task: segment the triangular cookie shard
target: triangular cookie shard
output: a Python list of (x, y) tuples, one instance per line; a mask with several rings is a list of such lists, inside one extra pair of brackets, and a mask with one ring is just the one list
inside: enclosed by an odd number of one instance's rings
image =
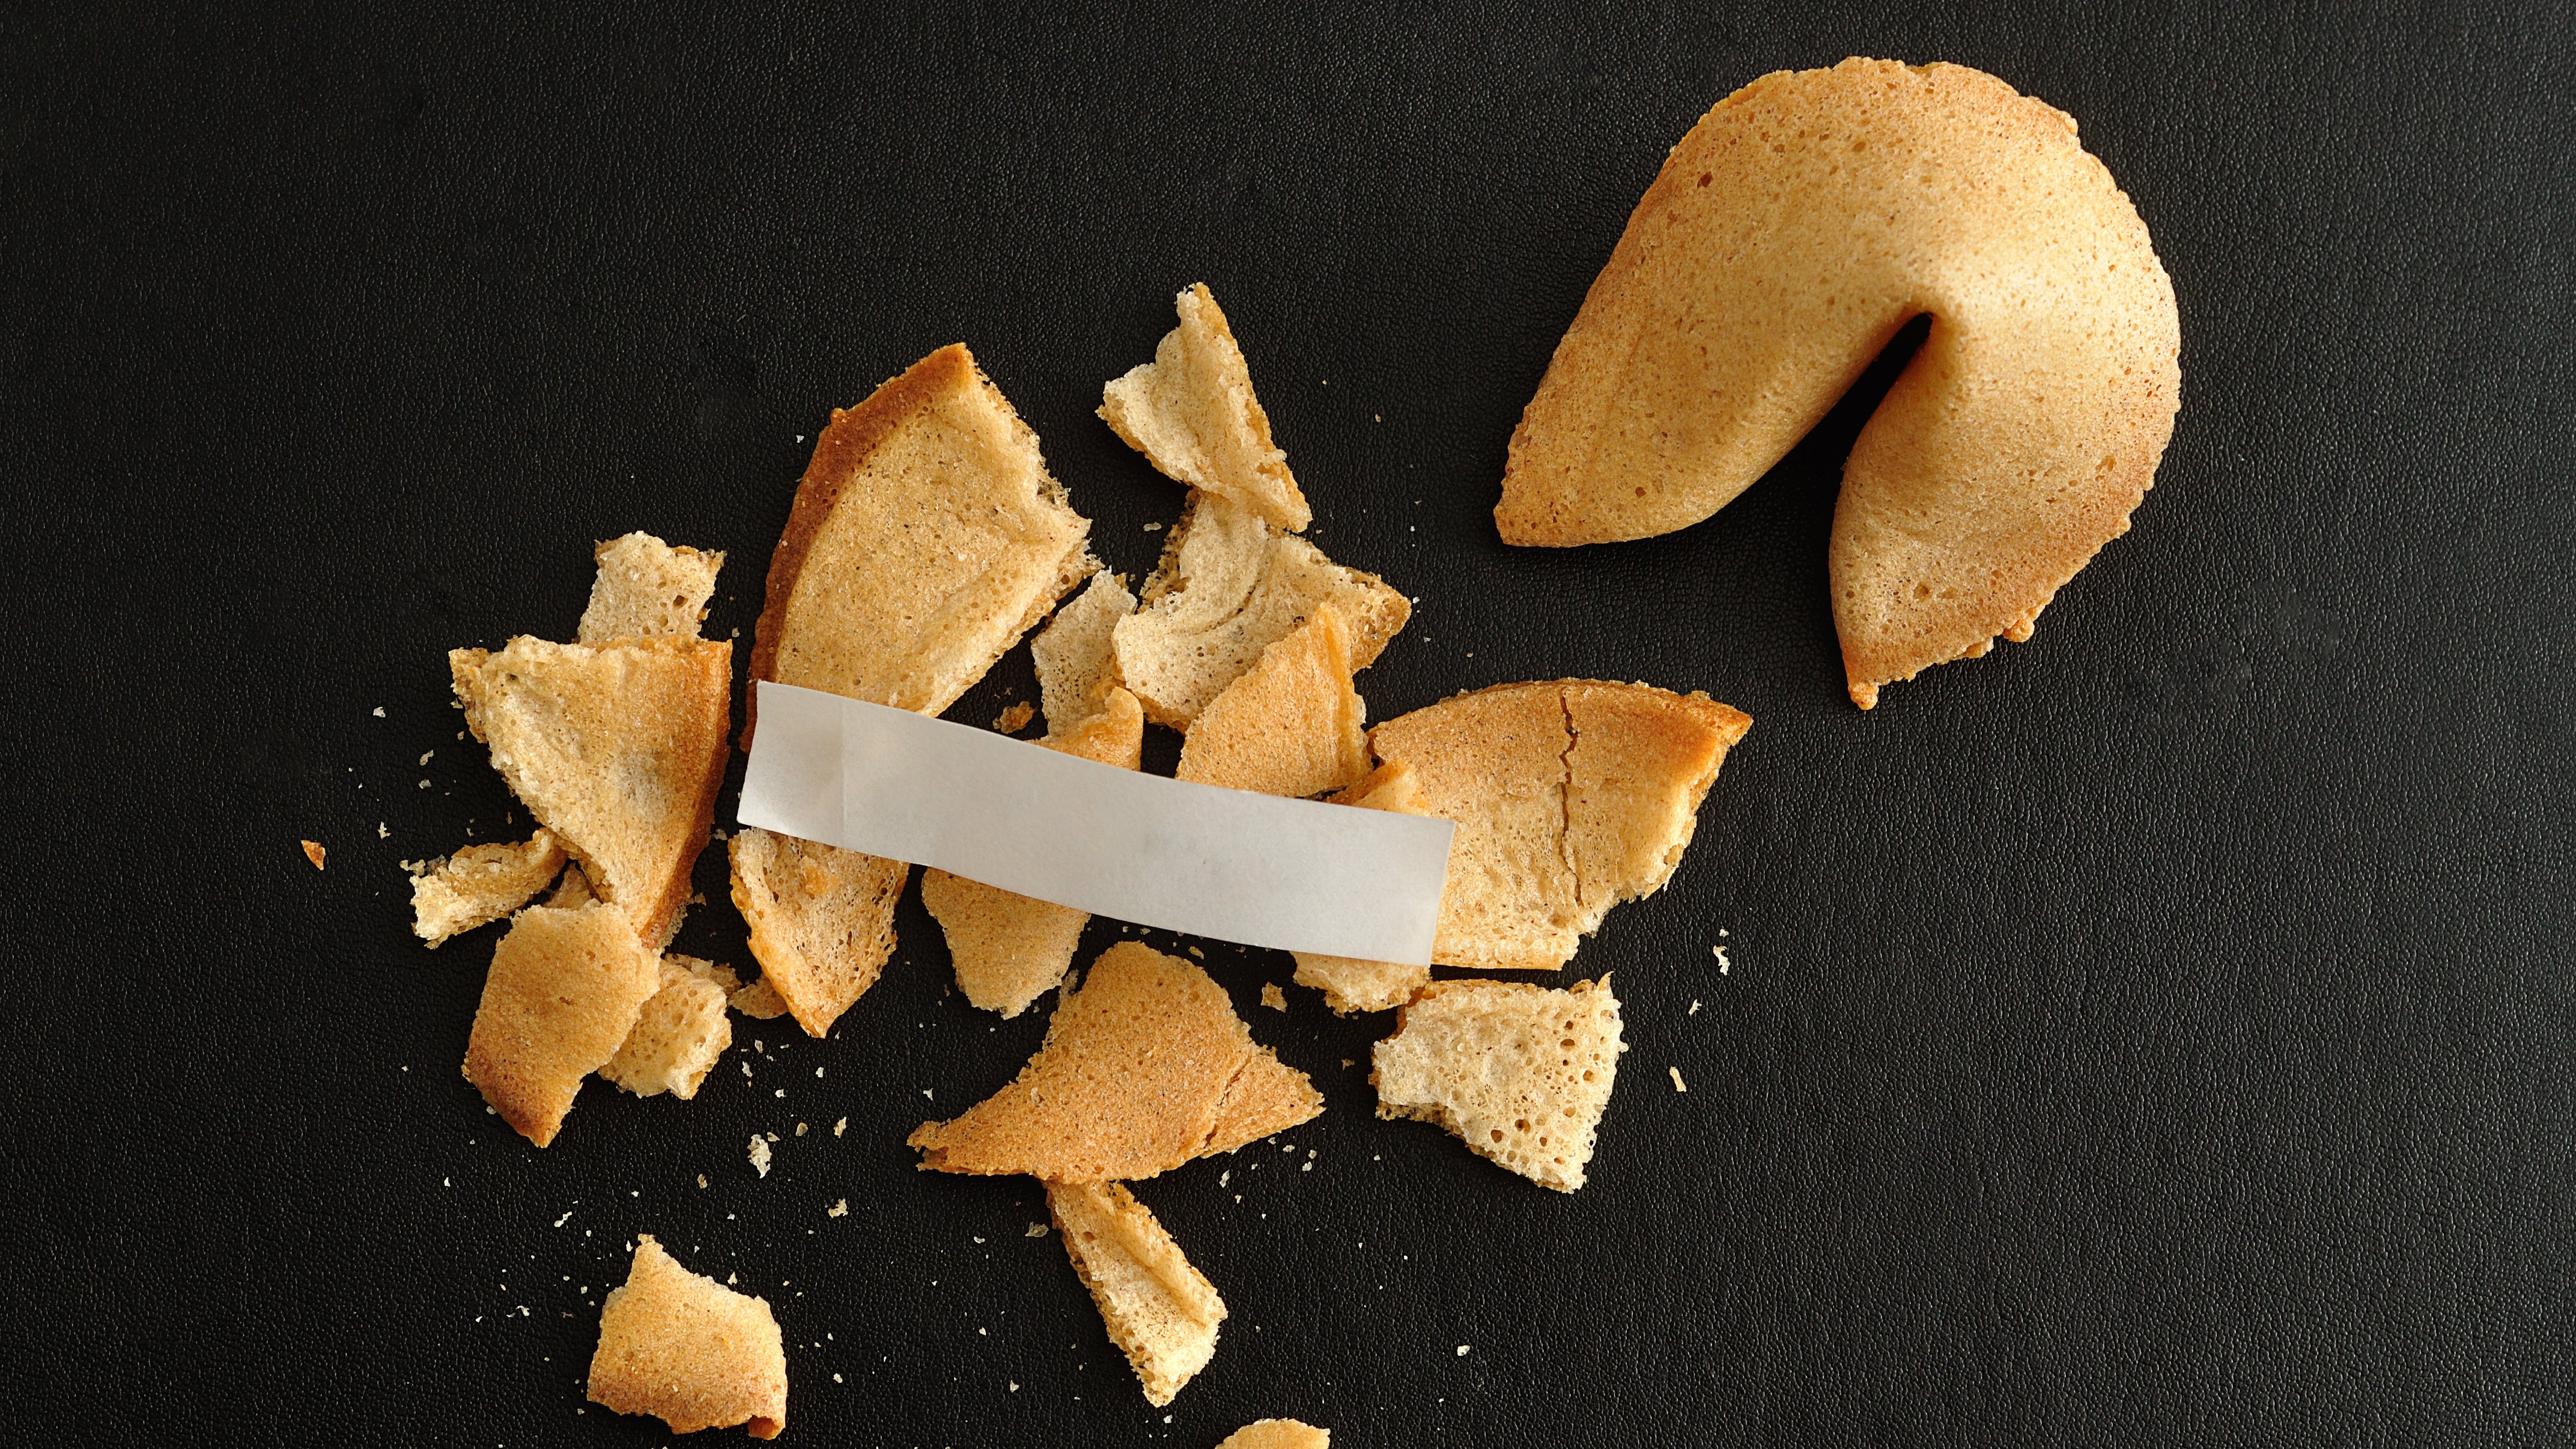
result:
[(626, 910), (645, 942), (657, 946), (670, 939), (690, 892), (689, 868), (709, 838), (714, 802), (726, 762), (731, 645), (690, 639), (626, 640), (598, 647), (551, 643), (522, 635), (497, 654), (468, 648), (449, 654), (455, 689), (474, 735), (489, 746), (492, 763), (519, 798), (584, 866), (601, 898)]
[(589, 602), (580, 622), (577, 642), (592, 646), (623, 638), (669, 637), (697, 638), (725, 554), (669, 545), (649, 534), (636, 532), (596, 545), (597, 571)]
[(1329, 1449), (1330, 1432), (1295, 1420), (1265, 1419), (1246, 1426), (1228, 1437), (1216, 1449)]
[(1259, 1046), (1247, 1058), (1220, 1098), (1217, 1120), (1200, 1155), (1234, 1152), (1245, 1145), (1312, 1120), (1324, 1110), (1321, 1095), (1306, 1075), (1279, 1061), (1269, 1048)]
[(499, 919), (518, 909), (561, 874), (567, 857), (552, 832), (540, 830), (526, 843), (488, 844), (466, 847), (413, 878), (414, 931), (434, 949), (452, 936)]
[(682, 1267), (648, 1234), (639, 1234), (628, 1280), (604, 1300), (599, 1341), (589, 1370), (588, 1399), (619, 1413), (659, 1416), (675, 1434), (742, 1425), (753, 1438), (774, 1439), (785, 1425), (788, 1384), (782, 1334), (765, 1299), (739, 1293)]
[[(972, 1005), (1012, 1017), (1063, 979), (1090, 916), (1087, 912), (1021, 896), (931, 868), (923, 873), (922, 903), (943, 928), (960, 990)], [(1037, 743), (1051, 749), (1131, 770), (1141, 764), (1142, 712), (1131, 693), (1111, 685), (1101, 698), (1100, 707), (1082, 721)]]
[(1381, 760), (1410, 766), (1419, 784), (1416, 808), (1456, 822), (1433, 957), (1439, 964), (1496, 969), (1553, 969), (1563, 965), (1615, 904), (1653, 892), (1668, 878), (1692, 835), (1697, 812), (1728, 749), (1749, 729), (1750, 717), (1698, 694), (1683, 696), (1646, 686), (1571, 680), (1505, 685), (1465, 694), (1378, 726), (1370, 740)]
[(501, 1117), (540, 1148), (553, 1141), (585, 1077), (608, 1063), (635, 1027), (644, 1004), (659, 988), (658, 968), (623, 911), (596, 901), (575, 910), (538, 906), (521, 912), (496, 949), (469, 1039), (462, 1071)]
[(1547, 1187), (1570, 1193), (1583, 1185), (1599, 1119), (1609, 1099), (1622, 1044), (1619, 1008), (1606, 977), (1564, 990), (1497, 981), (1463, 980), (1435, 982), (1402, 1009), (1397, 1034), (1377, 1044), (1371, 1081), (1379, 1090), (1381, 1118), (1408, 1117), (1438, 1123), (1478, 1153)]
[(1042, 706), (1050, 731), (1061, 732), (1098, 710), (1103, 691), (1119, 682), (1111, 635), (1117, 622), (1135, 611), (1136, 601), (1123, 576), (1102, 571), (1031, 639), (1031, 652), (1040, 689)]
[(750, 675), (934, 715), (947, 708), (1097, 564), (1083, 550), (1089, 527), (1045, 468), (1036, 437), (959, 344), (927, 356), (853, 409), (837, 410), (817, 444), (772, 561)]
[(2125, 532), (2171, 435), (2180, 388), (2176, 295), (2136, 209), (2064, 114), (1972, 68), (1851, 58), (1827, 70), (1770, 73), (1719, 102), (1671, 149), (1561, 343), (1512, 437), (1496, 522), (1506, 543), (1568, 545), (1660, 535), (1700, 521), (1758, 480), (1815, 426), (1909, 320), (1931, 313), (1930, 334), (1849, 449), (1828, 552), (1831, 599), (1852, 699), (1866, 709), (1882, 685), (2029, 634), (2038, 611), (2106, 542)]
[(743, 828), (729, 841), (733, 902), (750, 928), (750, 948), (763, 967), (763, 981), (810, 1036), (820, 1037), (874, 983), (894, 946), (894, 912), (911, 868), (906, 864), (753, 828)]
[[(1066, 1183), (1149, 1178), (1209, 1151), (1225, 1113), (1227, 1091), (1258, 1051), (1223, 990), (1201, 968), (1133, 942), (1119, 942), (1100, 955), (1084, 981), (1058, 1007), (1042, 1046), (1012, 1083), (949, 1123), (924, 1123), (908, 1140), (924, 1152), (924, 1169), (973, 1174), (1028, 1174)], [(1275, 1089), (1264, 1089), (1243, 1108), (1274, 1119)]]
[(1369, 763), (1364, 704), (1352, 685), (1348, 633), (1338, 610), (1328, 603), (1318, 605), (1307, 622), (1266, 648), (1252, 668), (1228, 685), (1189, 725), (1175, 775), (1182, 780), (1298, 798), (1344, 789), (1367, 773)]
[(1113, 634), (1119, 673), (1155, 722), (1184, 730), (1221, 691), (1254, 664), (1262, 651), (1310, 617), (1318, 605), (1330, 603), (1344, 616), (1353, 671), (1367, 667), (1409, 618), (1407, 598), (1376, 577), (1335, 564), (1309, 542), (1279, 534), (1257, 514), (1216, 494), (1195, 490), (1152, 578), (1146, 582), (1140, 612), (1117, 622)]
[(684, 1100), (692, 1099), (713, 1065), (733, 1040), (727, 1009), (729, 993), (737, 987), (731, 971), (696, 958), (666, 954), (658, 965), (660, 988), (644, 1005), (638, 1022), (611, 1060), (599, 1070), (602, 1078), (640, 1097), (668, 1092)]
[(1309, 507), (1272, 435), (1267, 417), (1255, 396), (1247, 364), (1223, 313), (1205, 284), (1196, 284), (1175, 297), (1180, 326), (1160, 339), (1153, 363), (1142, 364), (1105, 386), (1099, 416), (1166, 475), (1192, 486), (1232, 498), (1288, 532), (1301, 532), (1312, 518)]
[(1211, 1283), (1191, 1265), (1156, 1219), (1122, 1183), (1068, 1184), (1049, 1180), (1046, 1187), (1050, 1210), (1076, 1272), (1092, 1293), (1111, 1338), (1133, 1365), (1151, 1405), (1163, 1408), (1212, 1357), (1226, 1308)]

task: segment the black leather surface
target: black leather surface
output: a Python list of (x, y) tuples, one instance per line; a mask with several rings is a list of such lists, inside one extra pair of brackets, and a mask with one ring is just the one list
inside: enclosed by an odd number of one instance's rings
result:
[[(0, 6), (0, 452), (12, 530), (12, 764), (0, 1378), (13, 1431), (39, 1442), (660, 1444), (661, 1426), (580, 1407), (599, 1299), (637, 1230), (771, 1298), (792, 1342), (791, 1444), (1208, 1444), (1265, 1414), (1331, 1425), (1337, 1444), (2566, 1443), (2575, 1431), (2570, 1175), (2576, 471), (2571, 471), (2571, 28), (2558, 7), (1620, 7), (1610, 15), (1391, 4), (1361, 16), (960, 6), (933, 17), (763, 3), (687, 24), (523, 8)], [(917, 1174), (902, 1135), (1006, 1081), (1043, 1029), (967, 1009), (916, 897), (896, 962), (827, 1042), (752, 1023), (694, 1104), (590, 1088), (544, 1153), (490, 1118), (456, 1069), (495, 932), (421, 951), (398, 863), (525, 827), (448, 702), (444, 649), (573, 630), (596, 539), (636, 528), (730, 553), (712, 633), (743, 631), (814, 430), (889, 373), (961, 338), (1030, 421), (1115, 567), (1148, 570), (1181, 496), (1091, 417), (1103, 380), (1146, 358), (1193, 279), (1229, 309), (1329, 551), (1420, 596), (1414, 623), (1360, 683), (1379, 719), (1486, 682), (1586, 674), (1705, 690), (1754, 714), (1669, 890), (1616, 912), (1562, 980), (1616, 971), (1630, 1044), (1587, 1189), (1563, 1198), (1500, 1172), (1431, 1126), (1372, 1120), (1366, 1049), (1390, 1022), (1256, 1007), (1284, 957), (1208, 950), (1259, 1036), (1324, 1085), (1330, 1111), (1288, 1138), (1141, 1188), (1232, 1308), (1216, 1360), (1168, 1412), (1148, 1411), (1024, 1184)], [(1505, 549), (1488, 519), (1509, 429), (1665, 148), (1736, 85), (1854, 52), (1975, 64), (2069, 111), (2145, 215), (2181, 298), (2186, 402), (2154, 494), (2023, 644), (1892, 689), (1867, 716), (1844, 703), (1822, 572), (1835, 475), (1865, 396), (1713, 521), (1656, 541), (1559, 553)], [(748, 965), (714, 852), (683, 945)], [(953, 713), (978, 724), (1031, 689), (1023, 651)], [(753, 1130), (783, 1135), (765, 1181), (744, 1160)]]

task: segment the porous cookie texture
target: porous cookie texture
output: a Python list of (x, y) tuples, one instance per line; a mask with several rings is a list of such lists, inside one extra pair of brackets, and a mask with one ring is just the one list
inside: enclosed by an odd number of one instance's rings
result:
[(589, 601), (578, 627), (577, 642), (596, 646), (619, 638), (698, 637), (725, 554), (669, 545), (659, 538), (639, 531), (597, 544), (595, 552), (597, 571)]
[(658, 1416), (674, 1434), (742, 1425), (752, 1438), (774, 1439), (785, 1426), (788, 1385), (782, 1334), (767, 1302), (685, 1269), (648, 1234), (639, 1234), (627, 1282), (609, 1293), (603, 1304), (599, 1341), (588, 1374), (588, 1399), (619, 1413)]
[(670, 638), (620, 640), (601, 646), (558, 644), (521, 635), (496, 654), (475, 648), (450, 651), (454, 687), (474, 736), (488, 745), (492, 764), (523, 803), (584, 867), (600, 898), (625, 910), (647, 945), (667, 943), (691, 892), (689, 869), (708, 838), (727, 753), (731, 655), (729, 643)]
[(1456, 822), (1432, 956), (1439, 964), (1494, 969), (1553, 969), (1563, 965), (1615, 904), (1655, 892), (1677, 867), (1695, 831), (1697, 813), (1728, 751), (1750, 728), (1749, 716), (1699, 694), (1680, 695), (1642, 684), (1565, 680), (1503, 685), (1464, 694), (1377, 726), (1370, 738), (1380, 760), (1409, 767), (1415, 782), (1409, 808)]
[(1070, 1184), (1050, 1181), (1045, 1185), (1050, 1212), (1075, 1270), (1094, 1297), (1110, 1336), (1132, 1364), (1150, 1403), (1159, 1408), (1170, 1404), (1184, 1385), (1211, 1360), (1226, 1308), (1211, 1282), (1191, 1264), (1153, 1215), (1120, 1183)]
[[(922, 881), (922, 903), (943, 928), (959, 988), (973, 1005), (1011, 1018), (1061, 981), (1070, 965), (1089, 913), (1023, 896), (935, 869), (926, 869)], [(1098, 698), (1096, 706), (1084, 719), (1037, 742), (1044, 747), (1133, 771), (1141, 762), (1143, 714), (1132, 694), (1112, 684)]]
[(1880, 686), (2029, 635), (2043, 606), (2128, 520), (2152, 482), (2180, 401), (2179, 328), (2173, 289), (2131, 201), (2079, 142), (2073, 119), (1972, 68), (1850, 59), (1828, 70), (1772, 73), (1719, 102), (1673, 149), (1592, 288), (1512, 438), (1496, 521), (1507, 543), (1567, 546), (1661, 535), (1708, 517), (1779, 462), (1913, 317), (1931, 314), (1931, 332), (1851, 448), (1829, 546), (1830, 591), (1852, 699), (1868, 708)]
[(751, 676), (935, 715), (949, 706), (1095, 567), (1084, 547), (1089, 528), (1044, 465), (1037, 438), (959, 344), (932, 353), (850, 410), (835, 410), (804, 475), (772, 562), (751, 660)]
[(463, 1073), (502, 1118), (539, 1148), (556, 1136), (585, 1077), (607, 1064), (634, 1030), (646, 1001), (661, 987), (657, 962), (637, 938), (627, 915), (609, 903), (594, 901), (576, 908), (533, 907), (519, 913), (496, 949), (468, 1040)]
[(1197, 966), (1133, 942), (1118, 942), (1103, 953), (1052, 1016), (1044, 1043), (1014, 1081), (950, 1122), (926, 1122), (909, 1137), (927, 1169), (972, 1174), (1027, 1174), (1062, 1183), (1149, 1178), (1208, 1152), (1222, 1151), (1311, 1119), (1323, 1109), (1311, 1082), (1255, 1043), (1222, 989)]
[(894, 913), (910, 868), (907, 864), (754, 828), (744, 828), (729, 840), (733, 902), (749, 927), (749, 946), (763, 969), (762, 982), (810, 1036), (820, 1037), (877, 979), (895, 944)]
[(1435, 982), (1402, 1009), (1396, 1034), (1375, 1046), (1372, 1082), (1379, 1091), (1381, 1118), (1410, 1117), (1436, 1123), (1491, 1160), (1542, 1185), (1567, 1193), (1581, 1188), (1594, 1147), (1596, 1127), (1612, 1093), (1618, 1055), (1623, 1051), (1619, 1007), (1606, 977), (1561, 991), (1523, 983), (1470, 980)]
[(717, 1060), (731, 1043), (732, 1034), (727, 1012), (729, 996), (740, 987), (731, 970), (696, 958), (665, 954), (658, 964), (659, 989), (644, 1004), (637, 1023), (599, 1075), (622, 1089), (642, 1097), (668, 1093), (684, 1100), (692, 1099)]
[(1348, 631), (1337, 608), (1323, 602), (1305, 623), (1266, 648), (1252, 667), (1226, 687), (1189, 725), (1176, 771), (1179, 780), (1299, 798), (1345, 789), (1369, 772), (1370, 756), (1364, 728), (1365, 706), (1353, 686)]
[(1116, 623), (1134, 612), (1137, 602), (1123, 575), (1103, 572), (1094, 575), (1080, 593), (1062, 606), (1031, 641), (1031, 654), (1041, 693), (1041, 705), (1051, 732), (1061, 731), (1099, 710), (1104, 692), (1119, 682), (1112, 637)]
[(567, 856), (551, 831), (539, 830), (527, 842), (483, 844), (464, 848), (413, 877), (414, 932), (434, 948), (455, 935), (505, 917), (529, 901), (562, 873)]
[(1117, 621), (1112, 635), (1119, 672), (1154, 722), (1185, 730), (1204, 707), (1257, 661), (1263, 651), (1311, 617), (1318, 605), (1330, 603), (1348, 627), (1352, 670), (1371, 664), (1409, 617), (1410, 603), (1380, 578), (1333, 563), (1312, 543), (1282, 534), (1254, 511), (1214, 493), (1195, 490), (1134, 615)]
[(1230, 497), (1290, 533), (1304, 530), (1312, 513), (1271, 433), (1268, 417), (1255, 396), (1248, 366), (1226, 317), (1203, 282), (1180, 292), (1174, 300), (1180, 324), (1160, 340), (1154, 361), (1137, 367), (1106, 385), (1099, 416), (1166, 475), (1191, 486)]

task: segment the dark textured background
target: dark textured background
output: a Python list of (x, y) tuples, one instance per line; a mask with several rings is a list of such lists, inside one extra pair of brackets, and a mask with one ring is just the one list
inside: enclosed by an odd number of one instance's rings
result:
[[(659, 1425), (578, 1409), (599, 1296), (638, 1229), (770, 1296), (794, 1345), (790, 1443), (1202, 1445), (1270, 1413), (1330, 1424), (1338, 1444), (2567, 1443), (2576, 1433), (2570, 954), (2576, 644), (2570, 21), (2557, 7), (1630, 7), (1588, 16), (1411, 3), (1358, 18), (961, 6), (939, 19), (751, 3), (691, 25), (558, 8), (0, 6), (0, 453), (12, 554), (11, 795), (0, 1388), (14, 1433), (87, 1442), (663, 1443)], [(1373, 1121), (1364, 1058), (1389, 1020), (1253, 1007), (1284, 957), (1210, 951), (1257, 1032), (1324, 1085), (1330, 1111), (1290, 1142), (1172, 1173), (1142, 1191), (1233, 1307), (1217, 1359), (1166, 1414), (1148, 1412), (1024, 1184), (916, 1174), (901, 1135), (1005, 1081), (1043, 1028), (968, 1010), (916, 899), (886, 978), (820, 1043), (753, 1022), (694, 1104), (588, 1088), (556, 1147), (537, 1153), (489, 1118), (456, 1069), (494, 932), (419, 950), (397, 861), (507, 834), (508, 798), (449, 708), (443, 650), (573, 629), (595, 539), (639, 527), (732, 554), (711, 631), (744, 630), (813, 431), (892, 371), (961, 338), (1032, 423), (1115, 567), (1146, 570), (1181, 497), (1091, 417), (1102, 380), (1149, 356), (1178, 286), (1202, 278), (1225, 301), (1331, 552), (1421, 597), (1414, 624), (1360, 683), (1381, 719), (1471, 685), (1572, 673), (1705, 689), (1755, 715), (1670, 889), (1616, 912), (1562, 980), (1617, 969), (1632, 1045), (1586, 1190), (1565, 1198), (1501, 1173), (1431, 1126)], [(1971, 63), (2069, 111), (2148, 220), (2181, 299), (2186, 402), (2155, 493), (2024, 644), (1846, 705), (1822, 583), (1833, 484), (1864, 395), (1731, 509), (1678, 536), (1567, 553), (1506, 550), (1488, 520), (1509, 428), (1667, 145), (1738, 84), (1853, 53)], [(683, 944), (744, 964), (715, 852)], [(953, 713), (979, 723), (1030, 688), (1022, 651)], [(752, 1129), (787, 1132), (766, 1181), (743, 1162)]]

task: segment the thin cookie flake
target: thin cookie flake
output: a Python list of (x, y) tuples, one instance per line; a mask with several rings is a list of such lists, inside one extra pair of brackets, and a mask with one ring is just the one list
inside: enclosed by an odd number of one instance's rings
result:
[(1254, 665), (1217, 695), (1187, 728), (1176, 774), (1180, 780), (1299, 798), (1345, 789), (1368, 773), (1371, 759), (1364, 727), (1365, 706), (1353, 686), (1348, 632), (1338, 608), (1328, 603), (1317, 605), (1308, 621), (1265, 648)]
[(659, 990), (645, 1002), (635, 1027), (599, 1075), (622, 1089), (641, 1097), (667, 1093), (684, 1100), (691, 1099), (733, 1038), (727, 1012), (730, 994), (739, 989), (731, 970), (696, 958), (665, 954), (659, 964)]
[[(810, 1036), (820, 1037), (877, 979), (895, 944), (894, 911), (910, 869), (909, 865), (746, 826), (729, 840), (733, 902), (750, 928), (750, 949), (763, 968), (761, 983)], [(757, 1015), (766, 1002), (756, 997), (745, 1013)]]
[(1624, 1051), (1619, 1008), (1606, 977), (1563, 990), (1488, 980), (1443, 981), (1427, 987), (1402, 1009), (1396, 1034), (1376, 1045), (1371, 1081), (1379, 1093), (1381, 1118), (1409, 1117), (1435, 1123), (1461, 1138), (1472, 1150), (1544, 1186), (1570, 1193), (1583, 1186), (1597, 1126), (1612, 1092), (1618, 1055)]
[(588, 1376), (587, 1398), (618, 1413), (657, 1416), (676, 1434), (741, 1425), (755, 1439), (775, 1439), (785, 1425), (788, 1384), (782, 1334), (768, 1303), (683, 1268), (648, 1234), (639, 1234), (627, 1282), (609, 1293), (603, 1302), (600, 1335)]
[(444, 859), (428, 863), (427, 870), (412, 877), (414, 932), (434, 949), (451, 937), (512, 914), (563, 873), (567, 856), (552, 832), (540, 829), (526, 842), (485, 844), (467, 847)]
[(639, 531), (596, 545), (597, 571), (589, 601), (578, 626), (577, 643), (596, 646), (624, 638), (697, 638), (725, 556), (722, 552), (671, 546), (658, 538)]
[(1181, 292), (1174, 298), (1179, 325), (1158, 342), (1155, 359), (1106, 384), (1098, 416), (1166, 475), (1190, 486), (1229, 497), (1290, 534), (1305, 530), (1312, 513), (1272, 435), (1267, 416), (1255, 396), (1247, 364), (1226, 317), (1203, 282)]
[(1095, 575), (1079, 594), (1062, 606), (1031, 641), (1031, 654), (1041, 693), (1041, 707), (1051, 733), (1059, 733), (1098, 712), (1106, 690), (1119, 682), (1112, 637), (1116, 624), (1134, 612), (1137, 602), (1123, 575), (1104, 572)]
[(1187, 1260), (1169, 1234), (1122, 1182), (1073, 1184), (1051, 1181), (1045, 1183), (1050, 1212), (1076, 1272), (1093, 1295), (1111, 1338), (1132, 1363), (1150, 1403), (1159, 1408), (1170, 1404), (1184, 1385), (1211, 1360), (1226, 1308), (1213, 1285)]
[(1112, 945), (1056, 1010), (1043, 1045), (1013, 1082), (948, 1123), (925, 1122), (908, 1140), (924, 1153), (923, 1169), (971, 1174), (1027, 1174), (1062, 1183), (1150, 1178), (1208, 1152), (1226, 1150), (1313, 1118), (1323, 1107), (1309, 1080), (1254, 1043), (1223, 990), (1197, 966), (1131, 941)]
[(637, 938), (626, 913), (602, 901), (575, 908), (533, 907), (521, 912), (497, 947), (469, 1037), (462, 1072), (506, 1122), (540, 1148), (553, 1141), (585, 1077), (609, 1063), (634, 1030), (644, 1006), (661, 986), (656, 960)]

